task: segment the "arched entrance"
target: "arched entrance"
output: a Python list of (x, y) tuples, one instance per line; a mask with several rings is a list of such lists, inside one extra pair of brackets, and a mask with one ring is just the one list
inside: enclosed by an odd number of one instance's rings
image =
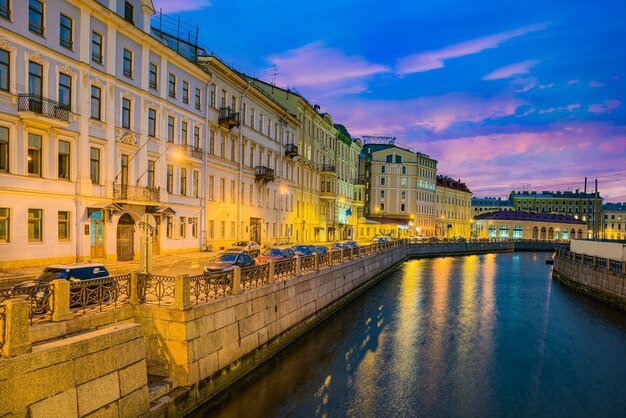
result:
[(120, 217), (117, 227), (117, 261), (125, 261), (132, 260), (134, 256), (134, 235), (135, 229), (134, 227), (135, 223), (131, 216), (127, 213)]

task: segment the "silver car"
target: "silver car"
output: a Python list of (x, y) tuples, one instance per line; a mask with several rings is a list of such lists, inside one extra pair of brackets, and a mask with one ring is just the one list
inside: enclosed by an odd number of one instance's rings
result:
[(240, 241), (235, 243), (228, 248), (228, 251), (243, 251), (247, 253), (252, 257), (256, 257), (261, 253), (261, 248), (259, 244), (253, 241)]

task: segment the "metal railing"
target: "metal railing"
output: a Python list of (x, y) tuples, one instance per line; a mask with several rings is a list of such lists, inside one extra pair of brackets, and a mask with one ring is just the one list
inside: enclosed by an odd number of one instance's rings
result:
[(261, 264), (261, 265), (249, 267), (242, 268), (241, 271), (240, 288), (243, 290), (247, 290), (263, 286), (264, 285), (269, 284), (269, 264)]
[(342, 259), (342, 250), (331, 250), (330, 253), (330, 264), (332, 265), (341, 263)]
[(599, 257), (595, 257), (583, 254), (572, 252), (566, 249), (560, 249), (555, 252), (557, 257), (586, 267), (609, 272), (614, 275), (626, 277), (626, 261), (615, 260)]
[(299, 155), (299, 153), (298, 146), (294, 144), (286, 144), (285, 147), (285, 155), (289, 157), (293, 157)]
[(5, 343), (6, 339), (6, 308), (4, 305), (0, 305), (0, 350), (2, 349)]
[(0, 289), (0, 303), (7, 299), (22, 298), (28, 302), (30, 307), (29, 312), (29, 318), (31, 323), (49, 320), (52, 312), (51, 300), (53, 299), (54, 289), (49, 283), (43, 283), (39, 284), (29, 285), (24, 286)]
[(321, 171), (324, 172), (335, 172), (335, 170), (336, 170), (334, 165), (324, 164), (321, 167)]
[(273, 181), (275, 177), (275, 172), (274, 170), (264, 166), (256, 166), (255, 169), (255, 174), (256, 180), (262, 180)]
[(233, 273), (231, 269), (230, 271), (221, 272), (206, 273), (190, 277), (190, 302), (195, 305), (220, 298), (224, 298), (232, 293), (233, 285)]
[(104, 278), (81, 280), (71, 282), (70, 287), (70, 310), (82, 311), (82, 313), (94, 311), (102, 311), (104, 307), (111, 306), (116, 307), (121, 304), (130, 303), (130, 274), (124, 274)]
[(281, 281), (289, 279), (296, 276), (296, 261), (294, 257), (290, 259), (278, 261), (274, 263), (274, 281)]
[(218, 123), (222, 125), (227, 125), (230, 127), (239, 126), (240, 122), (240, 116), (239, 112), (235, 112), (231, 107), (221, 107), (219, 111), (219, 116)]
[(313, 255), (309, 255), (311, 256), (304, 256), (300, 258), (300, 269), (301, 273), (308, 273), (314, 271), (315, 271), (315, 260), (314, 262), (315, 256)]
[(142, 201), (159, 202), (160, 200), (160, 188), (154, 188), (139, 186), (134, 186), (125, 184), (113, 183), (113, 199)]
[(27, 94), (18, 94), (18, 112), (31, 112), (52, 118), (64, 121), (69, 123), (70, 111), (69, 106), (65, 105), (53, 100), (31, 93)]
[(331, 265), (331, 256), (330, 252), (326, 252), (318, 255), (318, 269), (330, 267)]
[(149, 273), (137, 273), (137, 290), (139, 301), (140, 303), (162, 305), (170, 305), (174, 303), (175, 280), (175, 276), (157, 275)]

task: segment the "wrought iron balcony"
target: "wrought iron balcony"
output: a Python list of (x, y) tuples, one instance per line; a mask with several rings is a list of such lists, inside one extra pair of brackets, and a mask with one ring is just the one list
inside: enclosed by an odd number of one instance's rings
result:
[(113, 199), (138, 201), (159, 202), (160, 200), (160, 188), (154, 188), (114, 183), (113, 186)]
[(299, 155), (298, 148), (295, 144), (286, 144), (285, 149), (285, 156), (289, 157), (287, 158), (292, 158), (297, 156)]
[(189, 144), (184, 144), (186, 145), (183, 145), (189, 156), (193, 158), (202, 159), (203, 155), (203, 149), (198, 146), (193, 145)]
[(221, 107), (219, 114), (219, 119), (218, 121), (220, 125), (225, 126), (229, 129), (231, 129), (240, 125), (240, 114), (229, 107)]
[(264, 183), (265, 184), (269, 182), (273, 182), (275, 178), (275, 174), (274, 170), (264, 166), (256, 166), (255, 169), (255, 181), (260, 181)]
[(334, 165), (323, 164), (321, 170), (323, 172), (333, 172), (333, 174), (336, 170)]
[[(70, 115), (70, 110), (69, 106), (47, 98), (32, 93), (30, 94), (20, 94), (18, 97), (18, 112), (27, 112), (53, 119), (69, 123)], [(20, 117), (24, 117), (23, 113)], [(63, 124), (65, 127), (67, 124)]]

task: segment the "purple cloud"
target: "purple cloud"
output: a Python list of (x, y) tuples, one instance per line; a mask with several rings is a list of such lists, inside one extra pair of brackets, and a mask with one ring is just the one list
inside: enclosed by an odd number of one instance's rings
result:
[(612, 99), (614, 100), (606, 100), (601, 104), (593, 104), (589, 106), (587, 110), (592, 113), (603, 113), (610, 112), (615, 109), (621, 106), (622, 102), (618, 100)]
[(590, 87), (599, 88), (604, 86), (605, 84), (601, 82), (593, 80), (589, 83), (589, 85)]
[(490, 80), (505, 79), (510, 78), (516, 75), (527, 74), (529, 73), (531, 68), (541, 62), (541, 60), (528, 60), (502, 67), (491, 72), (483, 77), (482, 80)]
[(318, 93), (326, 88), (339, 88), (345, 93), (359, 93), (368, 89), (360, 80), (382, 73), (391, 72), (390, 68), (382, 65), (371, 63), (361, 56), (357, 55), (347, 55), (339, 49), (326, 47), (323, 42), (317, 41), (281, 54), (271, 55), (266, 59), (277, 67), (281, 84), (296, 86), (316, 86)]
[(436, 69), (443, 68), (446, 60), (479, 53), (487, 49), (497, 48), (501, 44), (506, 42), (514, 38), (522, 36), (532, 32), (544, 30), (548, 24), (537, 24), (520, 28), (510, 31), (498, 33), (474, 39), (451, 45), (439, 50), (422, 52), (398, 59), (396, 67), (396, 72), (401, 75), (428, 71)]
[(169, 0), (154, 0), (153, 2), (155, 10), (159, 11), (160, 10), (164, 13), (171, 13), (186, 12), (198, 10), (210, 7), (212, 2), (209, 0), (177, 0), (173, 1)]

